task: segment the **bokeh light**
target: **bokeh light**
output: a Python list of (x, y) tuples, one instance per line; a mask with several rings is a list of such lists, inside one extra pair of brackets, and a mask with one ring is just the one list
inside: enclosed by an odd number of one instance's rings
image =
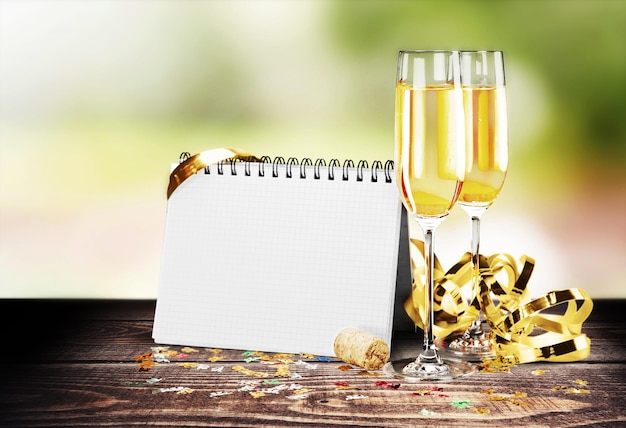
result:
[[(396, 55), (401, 48), (503, 49), (507, 71), (511, 154), (509, 174), (500, 197), (484, 217), (482, 253), (504, 252), (535, 257), (537, 265), (530, 284), (534, 294), (571, 287), (582, 287), (594, 298), (626, 296), (620, 269), (626, 258), (626, 195), (626, 122), (622, 119), (626, 108), (626, 2), (615, 0), (474, 1), (428, 0), (197, 0), (91, 0), (85, 3), (71, 0), (0, 0), (0, 297), (156, 298), (160, 265), (169, 167), (183, 151), (194, 153), (217, 147), (234, 147), (259, 155), (361, 160), (390, 159), (393, 155), (393, 104)], [(460, 208), (439, 228), (437, 248), (444, 265), (451, 265), (469, 246), (469, 222)]]

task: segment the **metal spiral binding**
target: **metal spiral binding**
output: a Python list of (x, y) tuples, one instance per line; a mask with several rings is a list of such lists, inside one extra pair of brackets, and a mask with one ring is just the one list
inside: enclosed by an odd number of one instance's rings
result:
[[(231, 175), (237, 175), (237, 163), (244, 163), (244, 176), (252, 176), (251, 164), (258, 164), (258, 176), (265, 177), (265, 164), (271, 164), (272, 170), (272, 177), (279, 177), (279, 165), (285, 165), (285, 174), (286, 178), (293, 178), (293, 166), (299, 167), (299, 175), (300, 179), (307, 179), (306, 167), (313, 167), (313, 179), (319, 180), (321, 176), (320, 168), (327, 166), (326, 161), (320, 158), (313, 163), (310, 158), (304, 158), (300, 161), (294, 157), (289, 157), (286, 161), (284, 157), (278, 156), (273, 159), (268, 156), (262, 156), (259, 162), (254, 162), (250, 160), (234, 159), (230, 159), (219, 162), (215, 165), (216, 169), (218, 175), (224, 175), (224, 164), (229, 163)], [(392, 183), (392, 171), (394, 167), (393, 161), (389, 160), (384, 164), (378, 159), (372, 163), (371, 169), (372, 171), (371, 182), (378, 182), (379, 171), (384, 171), (385, 183)], [(335, 169), (341, 168), (343, 181), (349, 180), (349, 170), (355, 167), (353, 161), (348, 159), (341, 165), (338, 159), (331, 159), (328, 165), (328, 180), (335, 180)], [(356, 181), (363, 182), (364, 170), (369, 168), (368, 162), (364, 160), (360, 160), (356, 167)], [(179, 162), (183, 162), (191, 156), (189, 152), (182, 152), (179, 158)], [(205, 174), (211, 174), (211, 166), (207, 166), (203, 169)]]
[(344, 181), (348, 181), (349, 177), (348, 170), (348, 168), (354, 168), (354, 164), (353, 161), (348, 159), (344, 161), (343, 169), (342, 178)]

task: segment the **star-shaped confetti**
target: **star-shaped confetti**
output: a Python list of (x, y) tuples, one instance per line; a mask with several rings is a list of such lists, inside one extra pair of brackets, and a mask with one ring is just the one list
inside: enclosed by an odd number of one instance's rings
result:
[(470, 401), (468, 400), (455, 400), (451, 402), (451, 404), (452, 406), (459, 409), (465, 409), (470, 407)]
[(253, 398), (257, 399), (265, 396), (266, 394), (264, 392), (256, 391), (250, 391), (249, 393)]
[(177, 365), (180, 367), (189, 369), (194, 368), (196, 368), (198, 365), (198, 363), (178, 363)]
[(368, 398), (367, 396), (358, 394), (359, 395), (347, 395), (345, 399), (349, 401), (350, 400), (358, 400), (366, 398)]
[(336, 389), (340, 390), (344, 390), (357, 389), (357, 387), (353, 385), (351, 385), (347, 382), (343, 381), (336, 381), (338, 382), (334, 382)]
[(213, 356), (208, 358), (207, 361), (212, 362), (216, 362), (224, 359), (226, 357), (222, 356)]

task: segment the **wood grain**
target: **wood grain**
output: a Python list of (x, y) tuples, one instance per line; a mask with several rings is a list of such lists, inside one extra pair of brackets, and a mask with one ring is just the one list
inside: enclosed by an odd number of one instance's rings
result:
[[(201, 348), (141, 372), (135, 357), (149, 352), (155, 344), (151, 338), (154, 301), (5, 301), (0, 301), (4, 330), (4, 360), (0, 367), (0, 427), (90, 427), (151, 425), (174, 426), (320, 426), (406, 427), (421, 426), (467, 427), (474, 423), (479, 425), (548, 427), (571, 426), (626, 426), (626, 363), (625, 359), (626, 327), (614, 312), (626, 314), (626, 301), (595, 302), (594, 316), (584, 324), (584, 331), (592, 340), (592, 353), (586, 360), (572, 363), (535, 363), (515, 366), (508, 372), (480, 373), (449, 383), (427, 384), (401, 384), (377, 371), (366, 372), (355, 366), (346, 371), (339, 369), (346, 364), (335, 358), (328, 362), (311, 360), (295, 354), (287, 366), (292, 377), (283, 377), (276, 373), (279, 366), (245, 361), (244, 350), (224, 350), (216, 352)], [(401, 332), (393, 338), (392, 358), (415, 354), (420, 337)], [(268, 377), (259, 377), (234, 370), (237, 365)], [(187, 394), (167, 390), (188, 387)], [(182, 363), (196, 363), (201, 366), (183, 368)], [(216, 362), (208, 359), (217, 356), (224, 358)], [(542, 376), (532, 373), (544, 369)], [(149, 383), (151, 379), (162, 379), (156, 383)], [(169, 348), (180, 352), (180, 346)], [(271, 359), (275, 354), (262, 354)]]

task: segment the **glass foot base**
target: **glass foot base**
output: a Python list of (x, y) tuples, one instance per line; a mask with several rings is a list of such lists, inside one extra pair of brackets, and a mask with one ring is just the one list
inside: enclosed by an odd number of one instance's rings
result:
[(444, 359), (439, 363), (421, 363), (413, 359), (406, 359), (402, 360), (391, 361), (385, 364), (383, 368), (383, 372), (388, 375), (409, 382), (429, 382), (436, 381), (443, 382), (448, 381), (471, 374), (475, 371), (475, 367), (467, 361), (452, 359)]
[(480, 361), (486, 358), (495, 358), (496, 355), (493, 343), (488, 334), (484, 334), (479, 336), (469, 336), (464, 335), (459, 337), (445, 339), (447, 340), (436, 339), (435, 344), (442, 354), (467, 361)]

